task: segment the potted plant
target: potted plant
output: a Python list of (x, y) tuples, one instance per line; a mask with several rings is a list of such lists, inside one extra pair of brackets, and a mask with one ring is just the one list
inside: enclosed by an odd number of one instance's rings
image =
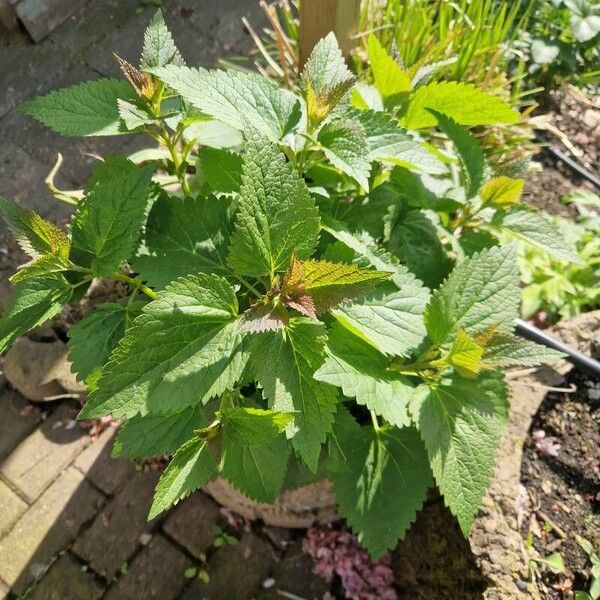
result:
[(0, 350), (83, 295), (95, 277), (127, 283), (130, 293), (121, 300), (100, 305), (70, 330), (70, 361), (90, 393), (80, 418), (108, 416), (123, 420), (113, 454), (133, 458), (169, 454), (174, 457), (159, 481), (150, 518), (219, 476), (254, 502), (272, 503), (283, 489), (329, 479), (340, 511), (374, 557), (380, 556), (403, 536), (434, 484), (467, 533), (493, 471), (495, 451), (507, 423), (508, 396), (503, 371), (508, 365), (534, 365), (557, 354), (512, 335), (520, 297), (516, 248), (507, 238), (512, 235), (569, 255), (553, 231), (540, 231), (540, 216), (518, 205), (521, 180), (490, 177), (479, 147), (465, 126), (516, 121), (519, 115), (497, 98), (460, 83), (424, 83), (423, 74), (406, 72), (372, 37), (369, 45), (375, 84), (358, 83), (344, 62), (333, 33), (317, 43), (296, 89), (282, 89), (256, 74), (186, 67), (159, 12), (147, 30), (139, 68), (119, 58), (125, 80), (102, 79), (59, 90), (24, 104), (21, 110), (64, 135), (121, 135), (144, 132), (160, 146), (129, 158), (113, 155), (98, 164), (81, 195), (52, 189), (59, 198), (76, 204), (68, 231), (61, 230), (23, 207), (2, 199), (0, 211), (31, 260), (12, 277), (16, 292), (0, 323)]

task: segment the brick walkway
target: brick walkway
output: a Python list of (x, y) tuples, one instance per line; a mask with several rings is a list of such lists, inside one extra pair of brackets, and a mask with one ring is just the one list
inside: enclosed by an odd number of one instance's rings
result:
[[(73, 422), (74, 407), (65, 402), (43, 412), (37, 408), (22, 415), (28, 402), (12, 389), (6, 388), (0, 393), (0, 599), (19, 597), (28, 592), (27, 598), (38, 600), (145, 600), (150, 598), (196, 600), (201, 598), (231, 600), (255, 597), (261, 600), (283, 597), (276, 590), (282, 590), (303, 598), (321, 598), (329, 586), (311, 573), (312, 563), (301, 551), (299, 542), (291, 542), (283, 549), (276, 541), (288, 538), (288, 531), (264, 528), (258, 533), (230, 527), (218, 506), (202, 492), (194, 494), (161, 519), (147, 522), (146, 518), (158, 475), (157, 471), (141, 469), (129, 461), (110, 458), (114, 428), (109, 428), (93, 444), (88, 434)], [(216, 528), (233, 533), (240, 541), (236, 544), (219, 544)], [(192, 570), (208, 573), (209, 582), (199, 579)], [(271, 579), (275, 582), (274, 588), (264, 588), (264, 582)]]
[[(139, 470), (131, 462), (110, 459), (112, 429), (107, 431), (93, 445), (87, 433), (72, 421), (73, 406), (61, 404), (21, 415), (28, 401), (2, 383), (0, 394), (0, 600), (26, 595), (33, 600), (97, 600), (196, 599), (281, 598), (274, 589), (263, 588), (264, 579), (275, 578), (278, 587), (306, 598), (321, 597), (328, 586), (310, 573), (311, 563), (293, 542), (284, 553), (267, 536), (238, 530), (239, 544), (216, 547), (213, 526), (228, 527), (217, 505), (202, 493), (195, 494), (162, 519), (147, 523), (146, 518), (158, 473)], [(15, 111), (19, 103), (46, 91), (102, 76), (120, 76), (112, 51), (136, 64), (145, 27), (157, 7), (133, 0), (98, 0), (71, 18), (38, 45), (0, 33), (0, 194), (35, 210), (53, 221), (66, 224), (71, 209), (52, 198), (43, 182), (60, 151), (66, 159), (56, 183), (66, 189), (82, 187), (95, 160), (87, 154), (129, 153), (150, 143), (136, 138), (62, 138)], [(162, 9), (181, 51), (190, 64), (213, 65), (220, 56), (245, 53), (251, 44), (241, 25), (241, 15), (248, 15), (254, 23), (262, 23), (257, 3), (240, 0), (164, 0)], [(24, 259), (2, 224), (0, 228), (0, 308), (5, 305), (11, 291), (7, 278)], [(191, 568), (209, 573), (209, 583), (189, 577)], [(272, 532), (273, 540), (285, 534)]]

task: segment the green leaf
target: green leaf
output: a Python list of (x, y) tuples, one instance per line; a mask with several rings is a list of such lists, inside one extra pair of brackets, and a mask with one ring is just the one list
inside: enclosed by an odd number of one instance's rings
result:
[(16, 286), (13, 296), (7, 305), (0, 321), (0, 353), (4, 352), (13, 342), (16, 338), (37, 326), (42, 324), (60, 312), (65, 304), (69, 302), (73, 293), (73, 288), (62, 275), (44, 278), (30, 279)]
[(223, 435), (245, 446), (253, 446), (265, 444), (281, 434), (293, 419), (292, 414), (254, 408), (246, 408), (232, 407), (220, 411), (220, 415), (223, 426)]
[(112, 352), (124, 334), (129, 318), (129, 307), (123, 304), (107, 303), (99, 306), (69, 329), (69, 360), (72, 365), (72, 371), (77, 374), (77, 380), (84, 381), (94, 372), (101, 369), (107, 362)]
[(175, 279), (196, 273), (218, 274), (225, 277), (232, 274), (226, 263), (231, 226), (231, 202), (225, 198), (218, 199), (213, 196), (202, 198), (182, 198), (162, 193), (151, 209), (146, 227), (145, 246), (145, 253), (133, 259), (133, 266), (144, 279), (160, 290)]
[(395, 547), (399, 538), (403, 537), (426, 498), (427, 492), (432, 483), (431, 474), (423, 445), (416, 430), (410, 426), (401, 429), (385, 426), (376, 431), (371, 428), (364, 429), (361, 436), (353, 435), (343, 441), (343, 449), (347, 459), (347, 469), (333, 474), (333, 489), (342, 514), (356, 533), (360, 542), (376, 561), (388, 550)]
[(307, 102), (309, 118), (318, 123), (330, 113), (343, 97), (354, 83), (355, 79), (346, 64), (336, 39), (335, 34), (331, 32), (316, 44), (306, 64), (303, 76), (307, 92)]
[(324, 360), (324, 346), (326, 339), (326, 333), (324, 325), (316, 321), (303, 318), (292, 318), (284, 330), (270, 332), (254, 335), (251, 358), (256, 375), (271, 408), (275, 411), (295, 414), (294, 422), (288, 426), (287, 435), (291, 437), (293, 446), (312, 471), (316, 470), (322, 444), (331, 428), (333, 417), (337, 407), (337, 390), (332, 386), (316, 381), (313, 376)]
[(301, 108), (300, 101), (292, 92), (277, 87), (261, 76), (234, 70), (225, 71), (221, 70), (192, 69), (187, 67), (169, 65), (165, 67), (152, 69), (151, 72), (156, 75), (184, 99), (207, 115), (237, 130), (255, 129), (272, 141), (279, 141), (297, 125), (301, 118)]
[(512, 330), (514, 320), (518, 317), (519, 293), (519, 275), (517, 265), (516, 246), (505, 246), (486, 249), (459, 263), (439, 289), (434, 293), (425, 315), (425, 320), (429, 336), (434, 343), (441, 344), (461, 327), (472, 336), (492, 327), (496, 327), (500, 330)]
[(357, 181), (366, 191), (369, 187), (369, 177), (370, 169), (369, 150), (364, 128), (358, 119), (340, 117), (327, 122), (320, 130), (317, 138), (328, 160), (337, 168)]
[(394, 283), (399, 284), (400, 290), (391, 284), (381, 285), (378, 290), (354, 302), (348, 303), (332, 311), (337, 320), (354, 333), (386, 355), (404, 356), (422, 342), (426, 334), (422, 316), (429, 296), (427, 289), (407, 271), (398, 269), (398, 273), (394, 278)]
[[(336, 263), (323, 260), (300, 261), (294, 258), (282, 284), (282, 293), (291, 301), (295, 300), (300, 296), (309, 296), (315, 314), (321, 314), (340, 304), (344, 301), (358, 297), (371, 291), (381, 282), (389, 278), (392, 273), (360, 268), (353, 264)], [(297, 307), (287, 302), (293, 309)]]
[(404, 124), (409, 129), (420, 129), (436, 125), (436, 120), (430, 109), (443, 113), (460, 125), (478, 125), (511, 124), (517, 123), (520, 117), (518, 112), (496, 96), (484, 93), (471, 84), (455, 82), (435, 82), (418, 88), (411, 96), (404, 118)]
[(218, 193), (232, 193), (240, 191), (243, 163), (242, 158), (239, 154), (223, 149), (205, 147), (200, 150), (197, 167), (200, 171), (201, 176), (203, 181), (207, 183), (213, 192)]
[(448, 273), (452, 265), (442, 244), (436, 229), (430, 219), (420, 210), (409, 210), (403, 220), (395, 225), (390, 234), (389, 245), (389, 250), (395, 254), (409, 269), (413, 273), (431, 289), (436, 288)]
[(293, 253), (302, 260), (311, 256), (317, 244), (319, 227), (318, 211), (303, 180), (277, 149), (263, 139), (259, 138), (247, 142), (245, 148), (242, 181), (234, 232), (231, 239), (228, 263), (238, 274), (256, 276), (271, 275), (287, 269)]
[(145, 70), (155, 67), (162, 67), (170, 64), (184, 66), (185, 62), (174, 43), (172, 36), (165, 23), (162, 12), (158, 9), (144, 34), (144, 43), (140, 62), (141, 68)]
[(371, 162), (375, 160), (388, 163), (406, 166), (430, 174), (438, 174), (445, 173), (447, 169), (442, 163), (417, 140), (401, 127), (397, 121), (387, 114), (370, 110), (363, 111), (351, 111), (350, 115), (355, 115), (364, 127), (369, 152), (367, 159)]
[(146, 305), (142, 313), (127, 331), (103, 372), (97, 389), (93, 391), (79, 418), (90, 418), (111, 414), (116, 418), (150, 414), (168, 414), (199, 402), (205, 402), (233, 387), (242, 375), (247, 361), (247, 353), (235, 319), (237, 315), (237, 301), (233, 288), (220, 276), (199, 274), (175, 281), (159, 294), (158, 299)]
[(141, 458), (173, 454), (180, 446), (193, 437), (194, 431), (207, 425), (201, 406), (191, 406), (172, 414), (156, 416), (152, 415), (131, 418), (121, 425), (113, 446), (112, 457)]
[(122, 160), (112, 162), (109, 158), (102, 169), (110, 169), (110, 177), (100, 177), (80, 203), (71, 223), (72, 245), (70, 258), (75, 263), (85, 267), (90, 267), (95, 276), (109, 277), (133, 254), (138, 243), (143, 224), (146, 218), (149, 204), (153, 166), (140, 169), (128, 160), (125, 166)]
[(136, 94), (133, 88), (125, 81), (114, 79), (100, 79), (83, 83), (49, 93), (22, 104), (20, 110), (34, 118), (57, 133), (68, 136), (104, 136), (121, 134), (119, 113), (117, 103), (119, 99), (135, 103)]
[(376, 88), (384, 98), (404, 93), (410, 92), (412, 88), (411, 78), (389, 54), (385, 50), (376, 36), (371, 33), (368, 39), (368, 52), (369, 60)]
[(497, 448), (507, 425), (507, 389), (501, 373), (483, 373), (478, 380), (470, 380), (453, 377), (431, 386), (423, 385), (416, 390), (410, 405), (410, 411), (424, 441), (434, 477), (446, 504), (457, 518), (463, 532), (467, 535), (494, 471)]
[(13, 202), (8, 201), (0, 196), (0, 213), (12, 234), (16, 239), (23, 251), (33, 258), (38, 258), (48, 254), (53, 254), (64, 259), (68, 257), (70, 242), (68, 236), (54, 225), (41, 217), (36, 213)]
[(519, 365), (520, 366), (534, 366), (564, 358), (564, 354), (558, 351), (510, 334), (496, 334), (485, 346), (484, 364), (488, 367), (495, 368), (502, 368)]
[(75, 266), (69, 261), (60, 257), (55, 254), (47, 254), (31, 261), (20, 267), (18, 271), (10, 277), (10, 281), (15, 284), (25, 281), (29, 279), (51, 276), (68, 271)]
[(485, 350), (480, 344), (462, 329), (459, 329), (448, 354), (448, 361), (456, 370), (460, 375), (466, 378), (476, 378), (480, 371), (482, 366), (482, 361)]
[(441, 131), (446, 134), (453, 144), (460, 160), (465, 173), (467, 177), (467, 184), (466, 188), (467, 198), (472, 198), (477, 194), (482, 184), (485, 165), (485, 159), (482, 151), (478, 143), (466, 128), (459, 125), (451, 118), (435, 110), (429, 109), (429, 111), (435, 118)]
[(506, 207), (518, 203), (523, 191), (524, 184), (524, 180), (520, 179), (514, 179), (504, 176), (499, 177), (494, 177), (485, 183), (480, 192), (481, 197), (484, 202), (498, 208)]
[(315, 373), (315, 379), (340, 387), (345, 396), (355, 398), (357, 403), (365, 406), (384, 418), (391, 424), (400, 427), (410, 425), (410, 419), (407, 411), (408, 401), (413, 389), (407, 379), (389, 370), (389, 360), (370, 345), (337, 323), (330, 328), (326, 351), (327, 357), (324, 363)]
[(269, 441), (260, 445), (246, 445), (231, 437), (225, 435), (223, 439), (223, 449), (220, 467), (220, 474), (230, 483), (249, 498), (259, 502), (273, 503), (281, 490), (285, 479), (289, 454), (289, 445), (284, 436), (280, 435)]
[(149, 512), (148, 519), (152, 519), (192, 493), (205, 484), (216, 474), (216, 468), (207, 442), (199, 438), (193, 438), (183, 444), (175, 454), (171, 462), (163, 473), (157, 486), (153, 502)]
[(119, 116), (126, 130), (131, 131), (148, 124), (154, 123), (157, 120), (153, 117), (144, 109), (135, 104), (120, 99), (117, 101)]
[(507, 233), (521, 241), (530, 244), (559, 259), (582, 265), (582, 260), (569, 246), (553, 220), (546, 214), (524, 207), (519, 207), (509, 212), (498, 212), (494, 217), (491, 223), (493, 227)]

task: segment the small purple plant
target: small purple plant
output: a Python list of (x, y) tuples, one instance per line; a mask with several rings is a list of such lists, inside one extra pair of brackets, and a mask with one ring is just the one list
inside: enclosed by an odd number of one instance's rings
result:
[(354, 600), (397, 600), (397, 594), (393, 586), (394, 577), (391, 567), (391, 554), (387, 553), (378, 562), (374, 563), (368, 553), (359, 543), (356, 536), (346, 530), (337, 530), (330, 528), (313, 527), (308, 530), (303, 545), (304, 550), (314, 559), (314, 572), (330, 583), (335, 575), (339, 576), (347, 598)]

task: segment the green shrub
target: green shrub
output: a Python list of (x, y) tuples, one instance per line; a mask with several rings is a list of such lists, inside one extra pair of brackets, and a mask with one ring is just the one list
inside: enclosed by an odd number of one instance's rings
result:
[(127, 81), (101, 79), (50, 93), (24, 105), (22, 110), (64, 135), (122, 135), (143, 131), (162, 146), (127, 159), (116, 155), (99, 163), (81, 195), (54, 192), (77, 205), (67, 233), (18, 205), (2, 200), (0, 210), (32, 261), (14, 275), (15, 295), (0, 324), (0, 349), (5, 350), (15, 338), (57, 314), (64, 305), (83, 296), (93, 278), (110, 278), (129, 284), (129, 297), (100, 306), (70, 330), (70, 357), (77, 375), (91, 391), (80, 418), (110, 415), (123, 421), (113, 450), (116, 456), (174, 455), (157, 486), (152, 518), (218, 475), (254, 500), (271, 503), (281, 490), (325, 477), (331, 479), (340, 510), (374, 557), (382, 554), (404, 535), (434, 482), (467, 534), (494, 469), (494, 456), (508, 419), (508, 393), (502, 370), (511, 365), (534, 365), (559, 355), (513, 336), (513, 323), (520, 310), (516, 245), (498, 243), (510, 234), (568, 259), (573, 255), (542, 216), (517, 204), (522, 181), (491, 176), (478, 146), (466, 126), (516, 121), (518, 114), (498, 99), (460, 82), (423, 84), (412, 79), (373, 41), (375, 87), (357, 83), (345, 64), (332, 33), (318, 44), (305, 70), (299, 93), (279, 88), (262, 77), (239, 72), (187, 68), (158, 13), (148, 29), (139, 69), (121, 60)]

